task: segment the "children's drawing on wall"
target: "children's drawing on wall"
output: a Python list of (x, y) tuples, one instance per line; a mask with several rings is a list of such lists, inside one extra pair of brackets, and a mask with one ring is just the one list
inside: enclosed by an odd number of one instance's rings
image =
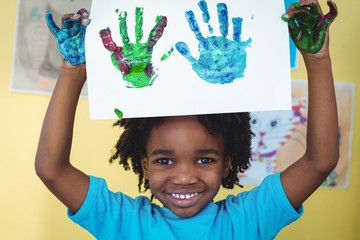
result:
[[(272, 173), (279, 171), (278, 156), (278, 151), (286, 144), (290, 141), (296, 141), (304, 150), (303, 142), (305, 142), (304, 138), (304, 134), (301, 130), (301, 126), (306, 123), (307, 100), (303, 99), (294, 99), (292, 103), (292, 110), (282, 111), (251, 112), (251, 126), (252, 130), (255, 135), (252, 140), (252, 155), (253, 161), (250, 168), (245, 173), (242, 177), (247, 177), (241, 183), (256, 184), (256, 185), (260, 184), (264, 177)], [(296, 139), (298, 134), (301, 139)]]
[[(282, 111), (253, 112), (251, 122), (252, 130), (255, 135), (252, 142), (252, 165), (241, 177), (241, 184), (259, 185), (266, 175), (283, 170), (302, 155), (305, 150), (305, 144), (307, 117), (307, 90), (306, 81), (293, 81), (292, 88), (293, 93), (292, 110)], [(336, 83), (336, 90), (339, 119), (339, 130), (340, 156), (338, 165), (323, 184), (323, 186), (330, 187), (346, 187), (348, 184), (348, 169), (350, 161), (352, 132), (354, 85)]]
[[(55, 19), (61, 19), (63, 12), (72, 12), (83, 7), (90, 9), (90, 2), (85, 0), (68, 0), (62, 1), (50, 0), (46, 1), (34, 0), (18, 0), (17, 21), (12, 75), (11, 88), (14, 91), (42, 94), (51, 94), (57, 78), (61, 63), (61, 58), (55, 41), (50, 32), (46, 23), (45, 17), (46, 11), (51, 11)], [(87, 87), (83, 88), (82, 96), (87, 96)]]
[[(148, 1), (142, 0), (127, 1), (93, 0), (90, 17), (92, 21), (87, 28), (86, 44), (88, 85), (90, 102), (90, 114), (92, 119), (114, 119), (117, 115), (125, 118), (243, 111), (256, 110), (289, 109), (291, 96), (290, 91), (288, 34), (287, 26), (281, 19), (284, 8), (284, 0), (279, 0), (270, 3), (266, 0), (252, 1), (243, 0), (223, 1), (219, 0), (179, 1), (170, 4), (165, 0)], [(277, 85), (275, 96), (271, 102), (256, 98), (249, 89), (260, 89), (258, 93), (264, 96), (269, 94), (268, 89), (272, 88), (273, 84)], [(278, 76), (274, 82), (263, 81), (268, 74)], [(275, 35), (268, 30), (280, 33)]]

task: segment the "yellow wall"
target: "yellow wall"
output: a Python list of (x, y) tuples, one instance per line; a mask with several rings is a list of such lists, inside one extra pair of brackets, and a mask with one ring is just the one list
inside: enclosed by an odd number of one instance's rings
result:
[[(35, 174), (33, 165), (36, 148), (43, 117), (49, 100), (48, 96), (15, 93), (9, 91), (14, 37), (16, 5), (15, 1), (0, 0), (1, 11), (0, 20), (0, 239), (38, 240), (45, 239), (93, 239), (90, 235), (67, 219), (64, 206), (50, 194), (40, 181)], [(360, 194), (360, 149), (358, 144), (360, 140), (360, 111), (355, 111), (353, 134), (353, 148), (350, 172), (350, 183), (348, 188), (342, 189), (320, 189), (309, 198), (305, 204), (305, 214), (299, 221), (286, 228), (278, 235), (277, 239), (357, 239), (360, 235), (360, 211), (358, 206)], [(74, 164), (89, 174), (107, 177), (111, 189), (124, 191), (132, 196), (137, 195), (136, 178), (130, 173), (126, 173), (116, 164), (109, 166), (107, 159), (120, 131), (111, 127), (112, 121), (89, 121), (88, 100), (80, 100), (78, 111), (72, 156)], [(360, 21), (358, 17), (360, 6), (360, 2), (356, 0), (338, 1), (340, 15), (333, 25), (331, 31), (331, 48), (335, 79), (339, 82), (347, 82), (356, 83), (355, 109), (359, 109), (360, 96), (358, 96), (360, 80), (359, 68), (360, 44)], [(306, 79), (304, 64), (300, 61), (298, 70), (292, 73), (293, 79)], [(218, 197), (222, 197), (227, 193), (223, 190)]]

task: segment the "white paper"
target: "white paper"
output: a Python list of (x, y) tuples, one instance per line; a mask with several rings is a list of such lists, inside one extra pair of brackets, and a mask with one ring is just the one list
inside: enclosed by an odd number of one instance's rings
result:
[[(202, 12), (198, 5), (198, 1), (174, 1), (162, 0), (146, 1), (134, 0), (130, 1), (120, 0), (93, 0), (90, 17), (92, 20), (87, 29), (86, 44), (87, 72), (91, 119), (112, 119), (117, 118), (114, 112), (115, 107), (123, 112), (124, 118), (181, 115), (268, 110), (286, 110), (291, 109), (291, 89), (288, 32), (286, 23), (280, 19), (284, 11), (284, 0), (269, 1), (265, 0), (243, 0), (223, 1), (227, 6), (229, 17), (229, 32), (227, 39), (232, 40), (232, 26), (231, 18), (240, 16), (243, 20), (241, 38), (242, 42), (251, 38), (250, 47), (246, 48), (247, 60), (244, 76), (236, 79), (232, 83), (220, 84), (210, 83), (200, 78), (193, 69), (190, 63), (175, 49), (172, 54), (167, 60), (160, 62), (159, 58), (179, 41), (187, 43), (191, 53), (196, 60), (199, 56), (198, 46), (199, 42), (190, 28), (185, 16), (185, 11), (192, 10), (199, 25), (202, 35), (206, 38), (212, 36), (220, 36), (216, 6), (220, 1), (207, 0), (210, 16), (210, 24), (214, 30), (213, 34), (209, 33), (207, 24), (202, 20)], [(110, 58), (110, 52), (105, 48), (99, 35), (100, 30), (110, 28), (112, 33), (112, 37), (117, 45), (123, 46), (119, 31), (119, 12), (127, 11), (128, 34), (131, 42), (135, 41), (135, 7), (143, 7), (143, 23), (144, 41), (155, 24), (155, 18), (159, 15), (166, 16), (168, 20), (164, 33), (154, 48), (152, 61), (154, 66), (158, 68), (158, 75), (152, 86), (140, 88), (128, 88), (120, 71), (114, 67)]]

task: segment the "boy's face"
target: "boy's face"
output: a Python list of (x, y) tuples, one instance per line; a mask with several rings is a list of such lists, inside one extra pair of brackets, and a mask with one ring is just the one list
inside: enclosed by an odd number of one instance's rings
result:
[(150, 187), (153, 194), (162, 204), (174, 212), (177, 216), (188, 217), (195, 215), (210, 202), (211, 202), (219, 190), (223, 178), (227, 176), (231, 166), (231, 159), (224, 157), (224, 142), (222, 137), (210, 135), (206, 128), (199, 122), (195, 116), (185, 116), (181, 117), (172, 117), (168, 118), (153, 128), (146, 146), (147, 157), (144, 158), (142, 162), (144, 177), (149, 180)]

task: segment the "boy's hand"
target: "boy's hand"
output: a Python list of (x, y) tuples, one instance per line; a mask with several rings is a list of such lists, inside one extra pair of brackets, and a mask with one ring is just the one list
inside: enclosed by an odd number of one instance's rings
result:
[(143, 22), (143, 8), (136, 8), (136, 18), (135, 43), (131, 43), (128, 34), (126, 19), (127, 17), (127, 12), (121, 12), (119, 15), (120, 34), (122, 39), (123, 45), (122, 47), (117, 45), (112, 38), (110, 29), (102, 29), (99, 33), (105, 48), (111, 53), (111, 60), (116, 68), (121, 71), (124, 80), (127, 84), (128, 87), (136, 88), (140, 88), (153, 85), (152, 84), (158, 75), (152, 64), (152, 58), (153, 48), (161, 37), (167, 24), (167, 18), (164, 16), (157, 16), (155, 25), (149, 34), (148, 39), (145, 43), (141, 43), (143, 36), (143, 32), (142, 28)]
[(327, 44), (328, 38), (327, 33), (329, 26), (336, 17), (338, 13), (335, 3), (330, 0), (327, 1), (327, 5), (329, 6), (330, 10), (328, 13), (324, 15), (317, 0), (300, 0), (300, 2), (296, 2), (290, 5), (286, 13), (282, 17), (284, 21), (288, 22), (289, 29), (290, 35), (299, 50), (304, 53), (310, 53), (312, 54), (317, 53), (323, 48), (324, 44)]
[(46, 13), (46, 20), (49, 28), (56, 40), (60, 51), (63, 58), (66, 62), (72, 65), (77, 66), (85, 63), (85, 49), (84, 44), (85, 38), (86, 26), (91, 22), (88, 18), (88, 13), (86, 9), (81, 9), (75, 14), (67, 14), (63, 16), (62, 23), (62, 28), (59, 28), (54, 21), (51, 11)]

